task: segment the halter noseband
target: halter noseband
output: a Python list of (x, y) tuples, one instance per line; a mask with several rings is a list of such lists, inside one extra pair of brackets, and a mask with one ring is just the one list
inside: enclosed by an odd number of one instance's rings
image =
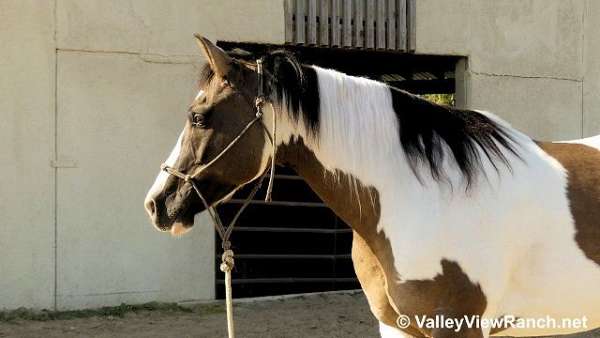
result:
[[(276, 116), (273, 112), (273, 130), (271, 135), (262, 120), (263, 112), (263, 106), (266, 101), (263, 90), (263, 67), (262, 58), (256, 61), (257, 65), (258, 83), (258, 91), (255, 102), (256, 112), (255, 116), (221, 152), (210, 161), (204, 165), (193, 175), (186, 174), (174, 168), (163, 163), (160, 168), (167, 173), (178, 178), (191, 185), (211, 217), (215, 228), (222, 241), (222, 247), (224, 251), (222, 257), (222, 262), (220, 266), (221, 271), (225, 273), (226, 301), (228, 328), (229, 338), (234, 338), (233, 313), (232, 301), (231, 272), (234, 266), (234, 255), (231, 249), (231, 243), (229, 239), (235, 224), (241, 214), (251, 201), (259, 190), (266, 175), (270, 172), (269, 180), (265, 200), (270, 203), (275, 170), (276, 141)], [(206, 200), (198, 188), (194, 180), (197, 177), (220, 159), (238, 142), (255, 123), (259, 121), (272, 145), (272, 153), (270, 166), (261, 174), (256, 184), (236, 214), (227, 227), (224, 226), (217, 212)]]

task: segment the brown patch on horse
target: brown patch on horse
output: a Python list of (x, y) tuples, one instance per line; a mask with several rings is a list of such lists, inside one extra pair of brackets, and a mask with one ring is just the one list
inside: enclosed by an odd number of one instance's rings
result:
[[(355, 270), (368, 300), (371, 310), (378, 320), (392, 327), (397, 327), (396, 320), (401, 313), (412, 318), (424, 315), (431, 317), (442, 314), (448, 317), (461, 317), (465, 315), (482, 315), (487, 305), (487, 300), (479, 285), (471, 281), (456, 261), (441, 260), (442, 273), (431, 280), (413, 280), (401, 281), (398, 273), (395, 268), (391, 245), (383, 232), (376, 232), (380, 216), (379, 194), (375, 188), (367, 187), (348, 175), (340, 172), (333, 173), (326, 170), (311, 151), (300, 141), (279, 147), (278, 157), (282, 163), (294, 168), (329, 207), (341, 218), (352, 227), (354, 236), (352, 256)], [(415, 337), (481, 337), (481, 330), (464, 330), (459, 333), (447, 330), (434, 332), (427, 329), (418, 328), (413, 320), (413, 325), (403, 331)], [(356, 182), (356, 186), (349, 182)]]
[(575, 223), (576, 233), (574, 239), (587, 258), (600, 265), (600, 151), (587, 145), (571, 143), (559, 143), (537, 142), (538, 146), (548, 154), (560, 162), (567, 171), (568, 176), (567, 196), (569, 200), (570, 207)]

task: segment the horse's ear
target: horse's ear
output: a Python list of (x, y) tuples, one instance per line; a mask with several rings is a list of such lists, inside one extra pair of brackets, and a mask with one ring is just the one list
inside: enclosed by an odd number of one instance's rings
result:
[(219, 77), (225, 77), (229, 72), (231, 68), (232, 58), (227, 55), (225, 51), (218, 47), (214, 45), (211, 41), (204, 37), (198, 34), (194, 35), (201, 50), (208, 61), (211, 68)]

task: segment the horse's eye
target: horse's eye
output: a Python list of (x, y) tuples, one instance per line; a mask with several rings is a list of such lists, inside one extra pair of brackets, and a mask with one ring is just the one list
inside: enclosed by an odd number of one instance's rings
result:
[(201, 128), (206, 127), (206, 125), (205, 116), (201, 114), (193, 112), (192, 112), (190, 116), (192, 125), (195, 127), (199, 127)]

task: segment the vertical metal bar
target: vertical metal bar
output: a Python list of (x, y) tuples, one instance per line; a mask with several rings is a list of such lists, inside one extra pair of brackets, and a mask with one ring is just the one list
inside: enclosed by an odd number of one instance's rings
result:
[(308, 5), (307, 28), (307, 43), (310, 45), (316, 45), (317, 41), (317, 36), (316, 29), (317, 31), (316, 13), (317, 9), (316, 0), (308, 0)]
[(366, 5), (366, 17), (365, 30), (366, 34), (365, 43), (365, 47), (370, 49), (374, 48), (375, 42), (375, 14), (376, 6), (375, 2), (367, 0)]
[(377, 4), (376, 13), (377, 13), (376, 20), (376, 49), (386, 49), (386, 34), (385, 36), (386, 28), (386, 13), (385, 15), (386, 7), (386, 0), (377, 0)]
[(396, 18), (397, 22), (396, 43), (396, 49), (402, 51), (407, 51), (407, 30), (408, 26), (407, 17), (407, 5), (406, 0), (397, 0), (397, 11)]
[(285, 20), (285, 42), (290, 43), (294, 42), (294, 10), (295, 12), (294, 6), (295, 0), (285, 0), (284, 4)]
[(416, 51), (416, 0), (408, 0), (407, 7), (408, 32), (407, 35), (407, 51)]
[(319, 23), (319, 45), (329, 45), (329, 21), (328, 0), (320, 0)]
[(340, 15), (340, 11), (339, 0), (331, 0), (331, 46), (339, 46), (341, 38), (341, 31), (339, 23)]
[(396, 49), (396, 0), (388, 0), (386, 14), (387, 18), (386, 22), (387, 34), (387, 46), (386, 44), (387, 49), (392, 50)]
[(354, 22), (354, 46), (358, 48), (364, 47), (364, 11), (365, 5), (363, 0), (354, 0), (354, 7), (355, 11)]
[(343, 0), (343, 12), (342, 16), (343, 26), (342, 37), (343, 41), (342, 44), (344, 47), (348, 47), (352, 46), (352, 25), (351, 27), (352, 19), (352, 0)]
[(305, 6), (306, 4), (306, 0), (296, 0), (296, 16), (295, 14), (296, 20), (295, 43), (299, 44), (303, 44), (306, 42), (305, 35), (305, 20), (306, 10)]

